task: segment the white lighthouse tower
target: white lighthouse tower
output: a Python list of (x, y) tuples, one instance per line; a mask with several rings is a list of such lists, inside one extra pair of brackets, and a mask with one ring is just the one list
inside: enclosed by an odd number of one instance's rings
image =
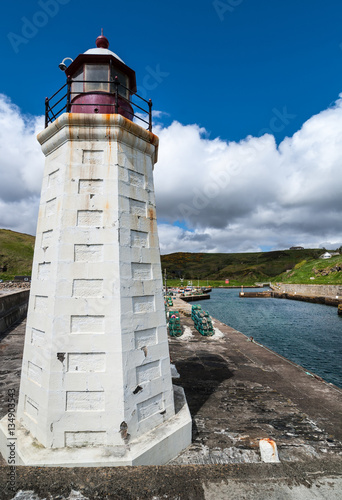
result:
[[(15, 435), (17, 464), (47, 466), (100, 466), (165, 464), (191, 443), (191, 418), (182, 389), (172, 387), (163, 295), (153, 181), (153, 168), (158, 152), (158, 139), (151, 131), (151, 104), (144, 100), (138, 109), (141, 126), (136, 121), (132, 97), (136, 91), (135, 73), (115, 54), (108, 49), (108, 40), (102, 35), (96, 41), (97, 47), (78, 56), (66, 70), (67, 84), (54, 101), (46, 99), (46, 129), (37, 136), (46, 158), (39, 213)], [(0, 424), (0, 450), (4, 457), (8, 455), (9, 423), (5, 417)], [(59, 98), (66, 94), (65, 108)], [(144, 106), (148, 106), (146, 118), (142, 115)]]

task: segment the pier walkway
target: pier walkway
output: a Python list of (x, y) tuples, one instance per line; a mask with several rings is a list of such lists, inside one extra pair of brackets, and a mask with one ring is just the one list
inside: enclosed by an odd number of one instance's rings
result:
[[(174, 308), (182, 311), (181, 321), (185, 330), (183, 337), (170, 339), (170, 354), (180, 376), (173, 381), (184, 387), (193, 420), (193, 444), (169, 465), (154, 467), (93, 468), (89, 469), (45, 468), (18, 467), (16, 473), (16, 491), (35, 491), (35, 500), (50, 498), (121, 499), (185, 499), (190, 500), (251, 499), (255, 500), (276, 499), (324, 499), (331, 500), (342, 499), (342, 390), (307, 373), (304, 369), (254, 342), (242, 334), (214, 319), (215, 337), (202, 337), (194, 328), (190, 317), (191, 305), (175, 299)], [(18, 394), (25, 321), (0, 337), (0, 416), (5, 416), (8, 389), (14, 388)], [(259, 451), (259, 439), (270, 437), (277, 443), (280, 461), (279, 465), (262, 463)], [(8, 468), (3, 461), (0, 470), (0, 500), (14, 499), (14, 494), (7, 489)], [(79, 492), (74, 496), (70, 496), (72, 490)]]

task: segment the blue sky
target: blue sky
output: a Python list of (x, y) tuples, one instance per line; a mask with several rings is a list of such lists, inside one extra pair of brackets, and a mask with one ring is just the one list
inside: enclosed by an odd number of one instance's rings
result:
[[(110, 48), (120, 55), (137, 73), (138, 84), (142, 85), (149, 67), (160, 75), (155, 87), (148, 92), (157, 108), (169, 114), (169, 120), (178, 120), (184, 123), (196, 123), (206, 128), (212, 138), (217, 136), (229, 140), (238, 140), (249, 134), (256, 136), (269, 127), (274, 108), (282, 111), (284, 106), (292, 117), (280, 131), (275, 133), (278, 142), (286, 135), (292, 135), (309, 117), (325, 108), (338, 97), (342, 80), (342, 31), (341, 27), (342, 3), (337, 0), (318, 1), (314, 0), (231, 0), (213, 1), (209, 0), (160, 2), (152, 0), (116, 2), (103, 0), (98, 6), (94, 1), (68, 0), (19, 1), (3, 3), (1, 21), (3, 70), (6, 77), (2, 79), (2, 92), (9, 96), (26, 112), (37, 114), (42, 113), (45, 94), (53, 93), (64, 80), (64, 76), (58, 69), (58, 64), (63, 57), (73, 57), (93, 46), (102, 26), (110, 42)], [(50, 13), (43, 16), (36, 15), (43, 11), (42, 4)], [(10, 33), (21, 36), (22, 40), (11, 37)]]
[[(188, 131), (198, 151), (204, 147), (199, 163), (207, 155), (201, 167), (203, 178), (215, 169), (213, 151), (226, 151), (226, 165), (236, 144), (265, 137), (272, 137), (277, 158), (267, 163), (269, 171), (261, 174), (267, 185), (268, 173), (277, 167), (285, 170), (281, 145), (285, 138), (294, 136), (307, 122), (311, 124), (310, 145), (315, 144), (320, 134), (310, 119), (334, 107), (342, 88), (342, 2), (335, 0), (196, 0), (164, 2), (153, 0), (103, 1), (98, 3), (82, 0), (20, 0), (3, 4), (0, 25), (2, 41), (2, 75), (0, 92), (11, 102), (10, 111), (17, 105), (16, 114), (27, 128), (27, 114), (33, 121), (44, 112), (44, 97), (53, 93), (64, 83), (64, 75), (58, 68), (59, 62), (66, 56), (73, 58), (92, 47), (102, 27), (110, 42), (110, 48), (136, 71), (138, 87), (142, 94), (153, 99), (154, 109), (163, 112), (158, 119), (159, 131), (169, 155), (161, 153), (161, 172), (179, 163), (178, 179), (187, 168), (196, 177), (196, 167), (181, 143)], [(226, 208), (223, 200), (240, 189), (241, 195), (250, 198), (244, 186), (230, 182), (230, 188), (221, 193), (222, 201), (213, 196), (199, 214), (193, 213), (188, 216), (179, 208), (181, 201), (172, 199), (172, 191), (161, 186), (159, 200), (157, 188), (163, 184), (156, 168), (157, 207), (161, 224), (160, 235), (163, 250), (243, 251), (297, 244), (310, 245), (337, 244), (342, 240), (337, 222), (330, 226), (328, 214), (337, 210), (330, 206), (320, 231), (310, 227), (308, 206), (307, 222), (301, 226), (290, 221), (270, 235), (266, 218), (259, 224), (259, 236), (251, 237), (252, 232), (243, 221), (244, 207), (234, 212), (241, 202), (237, 200)], [(297, 158), (290, 158), (294, 147), (285, 144), (289, 157), (286, 164), (294, 179), (301, 172), (303, 163)], [(264, 159), (259, 157), (246, 161), (238, 160), (240, 173), (257, 171)], [(26, 190), (26, 201), (34, 199), (37, 206), (39, 176), (36, 171), (37, 183)], [(268, 193), (260, 189), (260, 199), (255, 196), (253, 214), (262, 209), (262, 196), (270, 197), (270, 192), (275, 189), (274, 183)], [(229, 232), (223, 242), (213, 232), (228, 229), (242, 236), (237, 242)], [(13, 220), (0, 219), (0, 226), (19, 230), (26, 229)], [(290, 203), (278, 199), (272, 201), (283, 209)], [(183, 158), (173, 157), (175, 149), (183, 150)], [(338, 165), (329, 169), (329, 181)], [(190, 199), (196, 198), (196, 191), (190, 191)], [(324, 162), (324, 156), (317, 162), (317, 166)], [(177, 242), (178, 248), (171, 245), (171, 240)], [(30, 225), (26, 232), (35, 232)], [(189, 178), (188, 191), (193, 188)], [(332, 199), (325, 187), (327, 199)], [(19, 200), (13, 195), (13, 204)], [(307, 173), (313, 172), (308, 164)], [(169, 242), (165, 235), (172, 234)]]

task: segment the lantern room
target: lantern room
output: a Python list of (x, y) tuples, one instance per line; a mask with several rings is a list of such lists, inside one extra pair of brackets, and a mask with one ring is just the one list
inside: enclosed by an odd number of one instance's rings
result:
[(65, 71), (71, 86), (70, 91), (70, 112), (75, 113), (91, 113), (108, 114), (115, 113), (120, 114), (132, 121), (134, 115), (132, 107), (130, 102), (132, 94), (137, 93), (135, 72), (124, 63), (120, 57), (108, 49), (109, 45), (108, 39), (102, 34), (96, 40), (96, 48), (90, 49), (76, 58)]

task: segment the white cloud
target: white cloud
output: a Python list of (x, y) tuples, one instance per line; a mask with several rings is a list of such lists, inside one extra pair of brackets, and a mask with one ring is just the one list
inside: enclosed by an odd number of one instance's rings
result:
[(18, 108), (5, 96), (0, 93), (0, 174), (1, 178), (0, 189), (0, 227), (33, 234), (35, 232), (44, 159), (36, 138), (37, 133), (43, 128), (43, 117), (23, 116)]
[(160, 137), (160, 159), (155, 168), (155, 179), (158, 215), (160, 219), (170, 224), (184, 219), (187, 227), (193, 231), (189, 240), (187, 232), (177, 228), (177, 237), (173, 229), (168, 233), (165, 223), (161, 231), (162, 252), (176, 251), (175, 236), (179, 244), (178, 250), (193, 251), (256, 251), (262, 248), (284, 248), (294, 245), (301, 245), (315, 247), (324, 245), (337, 246), (342, 243), (342, 174), (342, 98), (334, 106), (309, 119), (293, 137), (287, 138), (277, 147), (273, 135), (267, 134), (259, 138), (249, 137), (237, 143), (228, 143), (219, 139), (209, 140), (204, 130), (195, 125), (184, 126), (175, 122), (167, 128), (157, 130)]
[[(160, 138), (159, 161), (155, 168), (155, 185), (159, 226), (159, 236), (162, 253), (181, 251), (206, 252), (254, 251), (264, 248), (285, 248), (293, 245), (334, 247), (342, 244), (342, 177), (341, 173), (342, 153), (342, 97), (334, 106), (309, 119), (293, 137), (287, 138), (277, 147), (274, 138), (270, 133), (258, 138), (250, 136), (238, 142), (227, 142), (219, 138), (211, 139), (205, 130), (197, 125), (184, 125), (175, 121), (169, 127), (156, 126), (154, 131)], [(0, 175), (0, 227), (34, 234), (35, 230), (44, 160), (36, 135), (43, 127), (43, 117), (25, 117), (6, 96), (0, 95)]]

